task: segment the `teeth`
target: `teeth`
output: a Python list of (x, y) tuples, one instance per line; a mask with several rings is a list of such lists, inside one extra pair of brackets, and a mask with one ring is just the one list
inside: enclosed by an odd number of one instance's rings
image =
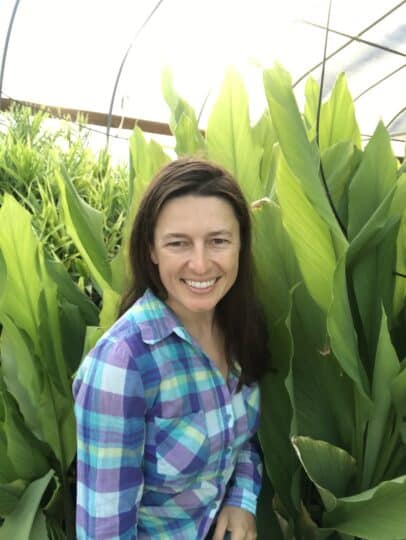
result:
[(209, 281), (199, 281), (185, 280), (186, 283), (190, 286), (196, 288), (202, 289), (210, 287), (215, 284), (213, 283), (217, 280), (213, 279)]

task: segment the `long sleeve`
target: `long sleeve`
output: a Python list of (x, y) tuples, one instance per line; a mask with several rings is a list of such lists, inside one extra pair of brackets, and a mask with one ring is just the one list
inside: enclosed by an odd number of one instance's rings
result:
[(78, 540), (106, 539), (135, 540), (137, 536), (137, 512), (143, 489), (142, 461), (144, 452), (145, 432), (145, 401), (142, 380), (131, 358), (131, 352), (126, 342), (105, 341), (91, 352), (79, 368), (73, 387), (75, 399), (75, 412), (77, 423), (77, 504), (76, 527)]
[(255, 515), (256, 511), (257, 499), (261, 488), (262, 472), (262, 463), (259, 450), (259, 444), (256, 436), (244, 444), (239, 453), (235, 469), (229, 482), (223, 505), (235, 506), (248, 511)]

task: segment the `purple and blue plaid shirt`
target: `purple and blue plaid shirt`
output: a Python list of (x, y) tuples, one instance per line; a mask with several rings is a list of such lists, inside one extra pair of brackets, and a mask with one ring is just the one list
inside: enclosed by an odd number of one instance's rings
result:
[(203, 539), (222, 505), (233, 505), (254, 513), (261, 482), (261, 463), (255, 442), (251, 440), (257, 429), (259, 418), (259, 390), (257, 384), (237, 391), (238, 376), (230, 371), (227, 383), (221, 374), (166, 305), (148, 290), (112, 327), (99, 341), (80, 366), (74, 382), (75, 408), (78, 444), (77, 475), (77, 538), (81, 540), (146, 539), (190, 540)]

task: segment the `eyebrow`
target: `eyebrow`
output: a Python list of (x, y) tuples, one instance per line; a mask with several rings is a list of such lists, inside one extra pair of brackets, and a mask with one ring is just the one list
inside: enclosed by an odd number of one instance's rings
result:
[(227, 236), (231, 237), (232, 235), (232, 234), (229, 230), (223, 229), (222, 230), (214, 231), (209, 233), (209, 236)]
[[(168, 233), (163, 236), (163, 240), (167, 240), (181, 238), (187, 238), (188, 234), (172, 232), (174, 233)], [(213, 231), (208, 234), (209, 237), (222, 236), (232, 237), (232, 233), (228, 230), (224, 229), (221, 230)]]

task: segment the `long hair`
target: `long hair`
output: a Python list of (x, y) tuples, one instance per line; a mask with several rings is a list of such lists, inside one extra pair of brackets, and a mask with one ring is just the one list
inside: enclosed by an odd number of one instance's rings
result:
[(165, 302), (167, 294), (161, 281), (157, 265), (153, 263), (150, 254), (154, 239), (154, 232), (158, 217), (164, 206), (170, 199), (187, 195), (220, 197), (230, 204), (239, 223), (240, 239), (239, 268), (236, 280), (230, 289), (216, 307), (216, 317), (224, 334), (227, 361), (229, 366), (233, 367), (232, 359), (236, 359), (241, 367), (240, 383), (249, 384), (258, 380), (264, 374), (269, 354), (267, 344), (266, 327), (263, 314), (256, 297), (254, 286), (254, 266), (251, 247), (251, 221), (248, 205), (236, 181), (227, 171), (217, 165), (205, 160), (193, 158), (181, 158), (171, 162), (160, 170), (150, 184), (141, 202), (131, 231), (129, 252), (132, 275), (131, 285), (121, 301), (120, 314), (124, 313), (149, 288), (157, 296)]

